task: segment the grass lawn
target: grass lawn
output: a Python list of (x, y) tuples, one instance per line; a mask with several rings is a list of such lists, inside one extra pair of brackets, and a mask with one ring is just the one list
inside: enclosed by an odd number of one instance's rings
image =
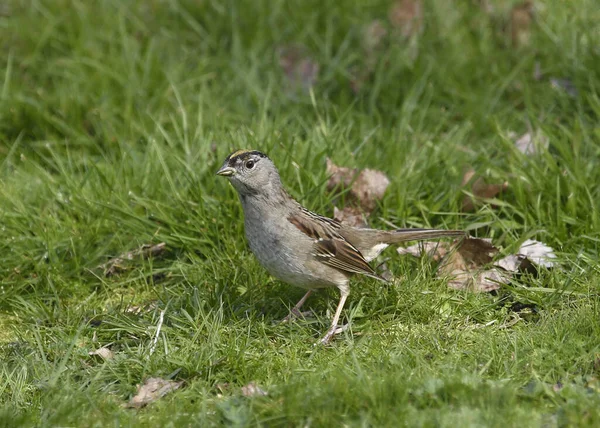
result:
[[(600, 426), (600, 13), (595, 0), (536, 2), (532, 23), (510, 0), (472, 1), (427, 0), (412, 24), (388, 1), (242, 1), (152, 0), (142, 1), (10, 0), (0, 6), (0, 426), (461, 426)], [(387, 263), (396, 280), (388, 285), (357, 277), (342, 317), (351, 327), (326, 348), (313, 344), (327, 329), (338, 299), (337, 290), (320, 292), (306, 303), (316, 317), (278, 324), (304, 292), (272, 279), (251, 254), (244, 239), (241, 207), (232, 186), (214, 174), (228, 153), (237, 147), (265, 150), (279, 167), (288, 190), (309, 209), (331, 216), (340, 195), (327, 192), (326, 157), (343, 166), (384, 170), (392, 183), (369, 221), (372, 227), (434, 227), (464, 229), (474, 236), (490, 238), (508, 255), (526, 239), (538, 239), (555, 249), (560, 267), (521, 277), (494, 294), (452, 290), (435, 275), (436, 263), (386, 250)], [(489, 184), (509, 183), (506, 191), (468, 213), (460, 208), (468, 188), (460, 183), (470, 167)], [(138, 385), (152, 377), (181, 382), (180, 388), (141, 408), (126, 408)], [(167, 250), (158, 256), (123, 261), (120, 270), (106, 276), (102, 265), (120, 255), (163, 242)], [(537, 136), (538, 152), (521, 154), (513, 140), (527, 132)], [(88, 354), (102, 347), (110, 349), (110, 359)]]

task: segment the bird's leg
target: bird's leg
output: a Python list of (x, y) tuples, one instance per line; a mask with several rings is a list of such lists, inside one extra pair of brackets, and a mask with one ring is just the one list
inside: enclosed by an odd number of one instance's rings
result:
[(337, 328), (337, 324), (339, 320), (340, 316), (346, 300), (349, 294), (349, 288), (346, 284), (346, 286), (340, 288), (340, 292), (341, 294), (339, 302), (330, 328), (326, 334), (320, 341), (321, 344), (328, 344), (332, 337), (336, 334)]
[(284, 323), (289, 321), (296, 317), (302, 316), (302, 313), (299, 311), (302, 306), (309, 297), (313, 292), (313, 290), (308, 290), (305, 294), (291, 310), (290, 313), (280, 322)]

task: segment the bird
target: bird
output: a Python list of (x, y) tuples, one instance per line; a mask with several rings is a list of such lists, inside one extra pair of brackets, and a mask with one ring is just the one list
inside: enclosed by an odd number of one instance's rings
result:
[(314, 291), (335, 286), (341, 294), (329, 329), (319, 342), (327, 345), (338, 330), (338, 322), (350, 291), (350, 278), (356, 274), (366, 276), (387, 283), (368, 263), (376, 257), (389, 245), (410, 241), (466, 236), (465, 231), (415, 228), (388, 230), (353, 227), (313, 212), (304, 207), (285, 190), (278, 170), (273, 161), (263, 152), (256, 150), (236, 150), (227, 157), (216, 174), (227, 178), (238, 194), (243, 209), (245, 236), (251, 250), (260, 263), (271, 275), (285, 283), (308, 290), (292, 309), (285, 321), (298, 315), (301, 307)]

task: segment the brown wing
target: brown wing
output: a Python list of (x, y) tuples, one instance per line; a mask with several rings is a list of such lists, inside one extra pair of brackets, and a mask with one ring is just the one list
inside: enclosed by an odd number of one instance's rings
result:
[(287, 219), (302, 232), (314, 240), (314, 256), (323, 263), (345, 272), (365, 275), (383, 281), (387, 281), (377, 275), (371, 267), (366, 261), (360, 251), (356, 248), (342, 236), (338, 232), (341, 226), (339, 222), (313, 213), (304, 209), (298, 213), (290, 216)]

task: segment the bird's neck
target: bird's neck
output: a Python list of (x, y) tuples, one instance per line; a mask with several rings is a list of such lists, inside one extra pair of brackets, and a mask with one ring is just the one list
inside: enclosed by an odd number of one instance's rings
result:
[(282, 208), (286, 208), (290, 205), (294, 205), (298, 204), (287, 192), (283, 187), (279, 186), (277, 188), (263, 189), (260, 191), (248, 193), (239, 193), (240, 200), (246, 216), (252, 216), (259, 220), (262, 217), (269, 217), (279, 212)]

